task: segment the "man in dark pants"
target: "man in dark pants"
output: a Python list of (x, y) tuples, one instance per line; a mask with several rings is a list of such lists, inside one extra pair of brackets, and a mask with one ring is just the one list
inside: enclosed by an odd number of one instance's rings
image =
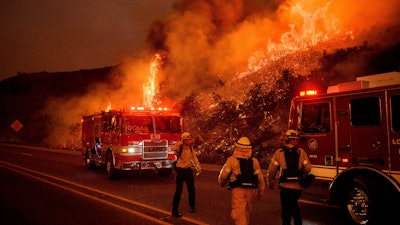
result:
[(201, 172), (201, 168), (198, 159), (194, 150), (193, 149), (193, 142), (191, 134), (188, 132), (184, 132), (181, 137), (181, 142), (174, 146), (174, 150), (178, 157), (176, 167), (176, 190), (173, 198), (172, 215), (174, 217), (180, 217), (183, 215), (179, 211), (179, 206), (183, 189), (183, 183), (186, 181), (189, 198), (189, 204), (191, 212), (196, 212), (195, 203), (195, 194), (194, 177), (193, 172), (191, 166), (194, 166), (197, 172), (196, 175), (199, 175)]
[(308, 174), (311, 170), (311, 165), (305, 151), (301, 148), (297, 147), (299, 136), (297, 132), (290, 129), (285, 134), (286, 141), (285, 145), (279, 148), (275, 151), (270, 163), (267, 173), (267, 180), (269, 188), (272, 189), (274, 179), (279, 168), (282, 170), (279, 184), (280, 192), (282, 225), (291, 225), (291, 218), (293, 217), (295, 225), (302, 225), (302, 221), (300, 211), (298, 204), (298, 200), (301, 196), (302, 188), (298, 179), (301, 173)]
[(301, 225), (302, 223), (301, 215), (300, 213), (300, 209), (298, 205), (298, 199), (300, 198), (301, 194), (301, 190), (286, 188), (281, 187), (280, 196), (281, 201), (282, 219), (283, 220), (282, 224), (285, 225), (289, 225), (290, 224), (291, 216), (293, 216), (295, 225)]

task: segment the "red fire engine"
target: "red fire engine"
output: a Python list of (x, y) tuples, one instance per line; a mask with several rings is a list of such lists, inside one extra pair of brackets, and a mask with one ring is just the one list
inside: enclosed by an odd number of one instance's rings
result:
[(315, 175), (317, 183), (325, 182), (327, 190), (327, 201), (336, 205), (340, 205), (351, 221), (357, 224), (368, 224), (382, 219), (384, 215), (398, 211), (400, 203), (400, 103), (400, 71), (381, 74), (359, 77), (353, 82), (342, 83), (329, 87), (326, 94), (317, 94), (314, 90), (301, 92), (300, 96), (294, 98), (291, 104), (288, 128), (298, 131), (302, 140), (299, 145), (308, 153), (312, 167), (311, 173)]
[(177, 159), (171, 147), (179, 140), (183, 125), (183, 120), (179, 113), (170, 112), (166, 108), (152, 109), (146, 109), (142, 106), (128, 110), (111, 110), (107, 112), (101, 112), (82, 117), (82, 154), (84, 157), (85, 163), (89, 169), (95, 166), (105, 166), (107, 173), (108, 179), (115, 179), (116, 172), (127, 171), (156, 171), (162, 176), (169, 176), (173, 169), (173, 162)]

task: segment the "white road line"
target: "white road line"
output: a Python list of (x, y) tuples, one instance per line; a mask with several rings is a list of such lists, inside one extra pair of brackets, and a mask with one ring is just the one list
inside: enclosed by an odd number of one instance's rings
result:
[[(158, 212), (168, 215), (170, 214), (170, 212), (148, 205), (135, 201), (118, 196), (93, 188), (89, 187), (76, 183), (53, 176), (36, 171), (16, 165), (12, 164), (2, 161), (0, 161), (0, 166), (14, 171), (44, 182), (58, 187), (72, 192), (85, 197), (95, 200), (120, 209), (126, 211), (130, 213), (144, 218), (156, 223), (166, 225), (171, 224), (161, 220), (133, 210), (126, 208), (91, 195), (86, 194), (76, 190), (55, 183), (42, 178), (37, 177), (28, 173), (20, 171), (23, 170), (56, 180), (78, 187), (88, 190), (94, 191), (101, 194), (120, 200), (133, 204)], [(193, 219), (186, 217), (182, 217), (183, 220), (193, 223), (201, 225), (207, 225), (206, 223)], [(15, 167), (21, 170), (18, 170), (10, 167)]]
[(34, 156), (34, 154), (22, 152), (22, 153), (19, 154), (29, 156)]

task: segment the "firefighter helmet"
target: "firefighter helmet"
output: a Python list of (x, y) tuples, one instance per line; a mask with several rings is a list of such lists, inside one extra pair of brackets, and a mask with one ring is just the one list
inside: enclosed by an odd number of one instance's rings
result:
[(252, 148), (250, 141), (247, 137), (241, 137), (235, 144), (236, 147), (243, 148)]
[(285, 134), (288, 139), (299, 139), (299, 137), (298, 132), (292, 129), (290, 129), (286, 131)]
[(188, 139), (192, 139), (192, 135), (188, 132), (183, 132), (181, 136), (181, 141), (187, 140)]

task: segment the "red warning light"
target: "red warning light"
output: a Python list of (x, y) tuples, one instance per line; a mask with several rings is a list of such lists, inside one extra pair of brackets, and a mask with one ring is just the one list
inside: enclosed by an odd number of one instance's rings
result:
[(306, 90), (304, 91), (300, 91), (300, 96), (310, 96), (317, 95), (317, 91), (315, 90)]

